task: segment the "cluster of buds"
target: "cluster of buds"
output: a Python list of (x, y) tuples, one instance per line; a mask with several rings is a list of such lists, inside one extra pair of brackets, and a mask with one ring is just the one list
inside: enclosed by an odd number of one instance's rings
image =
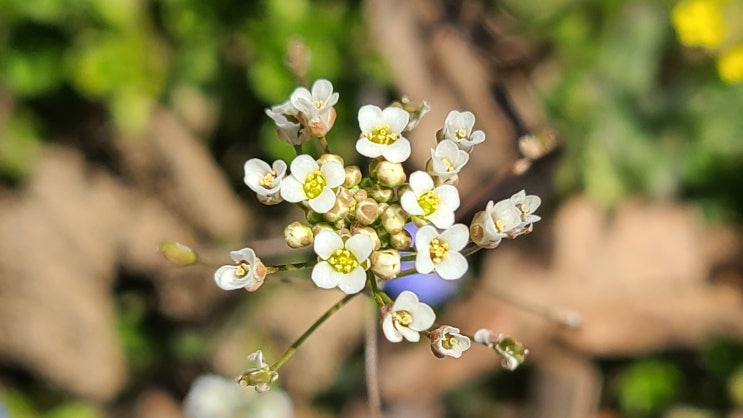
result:
[[(262, 203), (271, 205), (285, 201), (296, 204), (305, 214), (305, 222), (292, 222), (283, 230), (287, 245), (292, 248), (312, 247), (316, 256), (310, 262), (281, 266), (265, 266), (252, 250), (247, 248), (231, 252), (234, 264), (220, 267), (214, 274), (215, 283), (224, 290), (245, 289), (255, 291), (263, 284), (268, 274), (302, 268), (311, 269), (310, 277), (316, 286), (325, 289), (337, 288), (347, 295), (341, 303), (360, 293), (367, 293), (379, 306), (383, 335), (391, 342), (418, 342), (424, 335), (436, 357), (459, 357), (471, 347), (471, 338), (452, 325), (441, 325), (431, 331), (437, 319), (434, 310), (411, 291), (402, 291), (394, 301), (384, 291), (384, 282), (412, 274), (434, 272), (446, 280), (460, 280), (468, 270), (467, 256), (483, 248), (495, 248), (503, 238), (513, 239), (529, 232), (540, 217), (534, 214), (540, 203), (540, 198), (521, 191), (497, 203), (489, 202), (485, 210), (476, 214), (470, 225), (455, 223), (455, 212), (460, 205), (458, 179), (474, 147), (485, 140), (485, 133), (474, 129), (475, 117), (471, 112), (451, 111), (436, 136), (437, 143), (424, 169), (407, 174), (402, 164), (411, 156), (411, 146), (406, 136), (428, 109), (426, 103), (416, 106), (406, 102), (385, 108), (365, 104), (358, 112), (360, 134), (355, 147), (359, 154), (371, 160), (365, 173), (359, 166), (345, 165), (343, 157), (330, 153), (326, 136), (333, 125), (338, 94), (328, 80), (317, 80), (310, 90), (298, 87), (287, 101), (265, 112), (275, 121), (279, 139), (295, 146), (298, 155), (287, 165), (284, 161), (266, 162), (254, 158), (245, 163), (245, 182)], [(263, 391), (276, 379), (278, 369), (304, 339), (305, 335), (272, 367), (264, 363), (259, 351), (251, 359), (260, 363), (239, 378), (239, 382)], [(525, 359), (526, 349), (514, 350), (503, 339), (489, 343), (504, 359), (507, 368), (512, 369)], [(301, 144), (316, 138), (325, 152), (318, 158), (301, 153)], [(400, 271), (404, 261), (414, 261), (414, 269)], [(418, 228), (413, 237), (404, 227), (413, 222)]]

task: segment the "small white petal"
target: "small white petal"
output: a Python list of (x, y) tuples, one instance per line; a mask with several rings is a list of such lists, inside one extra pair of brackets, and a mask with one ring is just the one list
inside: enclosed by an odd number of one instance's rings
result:
[(288, 176), (290, 177), (285, 178), (281, 185), (280, 194), (283, 199), (289, 202), (294, 203), (303, 201), (307, 199), (307, 197), (302, 184), (293, 176)]
[(342, 279), (343, 275), (335, 270), (327, 261), (321, 261), (313, 267), (311, 275), (313, 282), (319, 287), (325, 289), (329, 289), (337, 287), (339, 283)]
[(444, 280), (454, 280), (459, 279), (464, 276), (468, 268), (468, 263), (465, 257), (460, 252), (449, 252), (448, 256), (441, 262), (436, 265), (436, 271)]
[(427, 274), (433, 272), (435, 268), (435, 265), (432, 260), (427, 250), (423, 253), (420, 249), (416, 256), (415, 267), (416, 271), (423, 274)]
[(310, 156), (306, 154), (302, 154), (294, 158), (290, 166), (291, 175), (301, 182), (304, 182), (309, 175), (320, 169), (316, 161)]
[(385, 336), (390, 342), (395, 343), (401, 342), (403, 338), (401, 334), (397, 330), (392, 320), (392, 315), (388, 314), (382, 321), (382, 329)]
[(347, 294), (354, 294), (360, 292), (364, 288), (366, 281), (366, 275), (363, 269), (359, 266), (349, 273), (344, 275), (342, 279), (339, 282), (338, 286), (340, 290)]
[(230, 251), (230, 256), (234, 262), (244, 261), (248, 261), (251, 265), (255, 263), (256, 256), (253, 250), (249, 248), (245, 248), (235, 251)]
[(379, 107), (372, 105), (366, 105), (361, 107), (358, 114), (358, 118), (360, 129), (363, 133), (367, 133), (372, 131), (378, 126), (383, 124), (382, 121), (382, 111)]
[(441, 233), (441, 237), (443, 241), (449, 245), (448, 251), (460, 251), (466, 246), (469, 241), (469, 230), (467, 226), (463, 224), (457, 224), (452, 226), (445, 231)]
[(413, 322), (408, 326), (412, 329), (418, 331), (422, 331), (426, 330), (432, 326), (435, 321), (436, 316), (432, 308), (424, 303), (418, 303), (414, 311), (411, 313), (413, 317)]
[(449, 211), (455, 211), (460, 205), (460, 200), (458, 191), (455, 186), (447, 185), (443, 185), (436, 187), (434, 191), (439, 197), (438, 208), (445, 208)]
[(395, 107), (386, 107), (382, 112), (382, 116), (386, 122), (389, 124), (392, 131), (400, 134), (407, 125), (409, 121), (409, 113), (401, 108)]
[(385, 150), (383, 151), (382, 156), (387, 160), (394, 163), (400, 163), (406, 161), (410, 157), (411, 151), (411, 147), (409, 141), (403, 137), (399, 137), (395, 142), (391, 144), (386, 146)]
[(420, 340), (420, 336), (418, 332), (406, 327), (395, 323), (397, 331), (407, 340), (411, 342), (417, 342)]
[(438, 228), (442, 229), (449, 228), (453, 224), (455, 219), (453, 211), (447, 211), (444, 209), (440, 208), (426, 217), (430, 222)]
[(400, 293), (397, 298), (393, 305), (392, 311), (405, 310), (412, 310), (416, 307), (419, 302), (419, 299), (415, 293), (406, 290)]
[(415, 215), (417, 216), (422, 215), (425, 213), (418, 202), (417, 197), (414, 192), (409, 190), (409, 191), (404, 192), (400, 199), (400, 204), (405, 211), (410, 215)]
[(342, 164), (336, 161), (329, 161), (324, 163), (320, 169), (321, 173), (326, 181), (326, 187), (332, 188), (336, 188), (343, 184), (345, 180), (345, 171)]
[(367, 235), (363, 234), (354, 235), (347, 240), (344, 247), (351, 251), (358, 261), (362, 264), (369, 257), (373, 249), (373, 242), (371, 238)]
[(434, 189), (434, 184), (433, 180), (430, 175), (423, 171), (415, 171), (410, 175), (409, 180), (409, 184), (412, 191), (415, 192), (416, 196), (419, 196), (426, 192), (430, 191)]
[(331, 82), (325, 79), (318, 79), (313, 83), (312, 90), (312, 96), (313, 98), (325, 101), (329, 98), (333, 91), (333, 86)]
[(421, 245), (425, 245), (427, 250), (430, 243), (433, 239), (439, 236), (439, 235), (435, 228), (429, 225), (425, 225), (417, 230), (415, 238), (416, 248), (421, 252)]
[(331, 190), (332, 189), (325, 187), (320, 195), (315, 198), (308, 201), (310, 208), (314, 211), (321, 214), (327, 212), (334, 206), (336, 199), (336, 193)]
[(366, 157), (371, 158), (376, 158), (382, 155), (385, 150), (387, 146), (383, 144), (376, 143), (369, 140), (365, 137), (361, 137), (356, 143), (356, 149), (358, 153)]
[(460, 119), (461, 127), (465, 128), (468, 133), (470, 133), (475, 123), (475, 118), (474, 114), (468, 111), (467, 111), (460, 113)]
[(344, 248), (344, 244), (340, 236), (334, 232), (327, 230), (323, 230), (315, 236), (313, 246), (315, 252), (321, 259), (326, 260), (336, 251)]
[(224, 290), (235, 290), (244, 287), (248, 280), (241, 278), (236, 275), (236, 266), (225, 265), (218, 268), (214, 274), (214, 279), (217, 286)]

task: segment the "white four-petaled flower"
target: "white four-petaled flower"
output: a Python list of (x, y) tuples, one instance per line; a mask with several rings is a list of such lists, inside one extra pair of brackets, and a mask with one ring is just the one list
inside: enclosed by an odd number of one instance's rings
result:
[(279, 105), (274, 106), (270, 109), (266, 109), (265, 113), (273, 120), (276, 125), (279, 139), (291, 145), (300, 145), (308, 141), (311, 137), (308, 130), (301, 125), (298, 121), (297, 116), (299, 112), (289, 100)]
[(303, 154), (296, 157), (290, 165), (291, 175), (285, 178), (281, 185), (280, 194), (284, 200), (294, 203), (306, 201), (312, 210), (318, 213), (326, 213), (335, 205), (336, 195), (333, 189), (342, 185), (345, 180), (345, 171), (342, 165), (336, 161), (327, 161), (321, 166), (309, 155)]
[(497, 247), (503, 238), (515, 236), (519, 228), (522, 224), (522, 213), (514, 204), (510, 199), (504, 199), (494, 204), (492, 200), (488, 202), (485, 211), (478, 212), (473, 218), (470, 230), (473, 242), (482, 247), (491, 249)]
[(404, 192), (400, 199), (400, 203), (403, 208), (416, 222), (416, 218), (431, 222), (435, 226), (442, 229), (447, 228), (454, 223), (454, 211), (460, 206), (460, 201), (457, 189), (454, 186), (445, 184), (436, 187), (433, 180), (430, 175), (422, 171), (416, 171), (410, 175), (409, 184), (411, 189)]
[(454, 141), (460, 149), (470, 152), (473, 146), (483, 142), (485, 138), (484, 132), (480, 130), (472, 131), (475, 121), (475, 117), (470, 111), (461, 112), (453, 110), (448, 114), (444, 124), (443, 133), (443, 139), (448, 139)]
[(431, 156), (430, 165), (428, 169), (429, 174), (437, 176), (444, 180), (450, 179), (458, 174), (463, 167), (468, 162), (469, 154), (465, 151), (460, 149), (454, 141), (446, 139), (438, 143), (436, 148), (431, 150)]
[(426, 274), (434, 271), (447, 280), (453, 280), (461, 278), (466, 272), (468, 268), (467, 260), (460, 252), (466, 245), (469, 240), (469, 234), (467, 226), (460, 224), (455, 224), (440, 234), (435, 228), (429, 225), (420, 228), (417, 232), (415, 238), (415, 246), (417, 251), (415, 263), (416, 270), (420, 273)]
[(312, 84), (311, 92), (303, 87), (299, 87), (290, 95), (290, 101), (293, 106), (298, 112), (297, 116), (314, 137), (324, 137), (332, 127), (336, 117), (336, 113), (333, 106), (338, 102), (339, 96), (338, 92), (333, 92), (333, 86), (331, 82), (325, 79), (319, 79)]
[(360, 154), (370, 158), (384, 157), (388, 161), (395, 163), (401, 163), (409, 158), (411, 151), (410, 142), (401, 134), (408, 124), (409, 114), (405, 110), (395, 107), (388, 107), (383, 110), (376, 106), (366, 105), (359, 109), (358, 118), (361, 134), (356, 144), (356, 149)]
[(411, 342), (418, 342), (420, 338), (419, 332), (425, 331), (432, 326), (435, 320), (435, 314), (432, 308), (424, 303), (420, 302), (416, 294), (407, 290), (400, 293), (382, 322), (382, 328), (385, 336), (390, 342), (397, 343), (405, 339)]
[(247, 161), (244, 165), (244, 181), (247, 186), (256, 193), (259, 200), (265, 204), (276, 204), (281, 202), (280, 192), (281, 184), (286, 175), (286, 163), (281, 160), (275, 161), (271, 167), (265, 162), (256, 158)]
[(353, 235), (345, 241), (334, 231), (324, 230), (316, 235), (314, 241), (314, 250), (321, 260), (313, 268), (311, 278), (318, 287), (328, 289), (337, 287), (342, 291), (348, 294), (354, 294), (359, 292), (364, 288), (366, 281), (366, 275), (365, 271), (369, 266), (368, 260), (373, 248), (373, 241), (368, 235), (362, 234)]
[(455, 358), (460, 358), (463, 352), (467, 350), (471, 347), (471, 342), (470, 338), (464, 335), (460, 334), (460, 329), (446, 325), (444, 325), (431, 332), (430, 337), (432, 350), (435, 355), (440, 358), (445, 356), (449, 356)]
[(240, 288), (244, 288), (249, 291), (255, 291), (263, 284), (267, 271), (265, 266), (251, 248), (244, 248), (237, 251), (231, 251), (230, 256), (236, 264), (234, 265), (224, 265), (218, 268), (214, 274), (214, 279), (217, 286), (224, 290), (235, 290)]
[(535, 195), (526, 195), (524, 190), (522, 190), (511, 196), (510, 200), (519, 211), (521, 215), (521, 227), (528, 227), (532, 224), (541, 220), (540, 216), (533, 214), (537, 210), (541, 203), (541, 199)]

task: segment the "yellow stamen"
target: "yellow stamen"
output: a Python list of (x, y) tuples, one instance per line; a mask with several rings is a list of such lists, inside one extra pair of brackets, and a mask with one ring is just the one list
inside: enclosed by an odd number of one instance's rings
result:
[(314, 100), (313, 103), (314, 106), (318, 109), (322, 108), (324, 105), (324, 101), (320, 100)]
[(349, 273), (359, 266), (359, 262), (352, 252), (346, 249), (338, 249), (328, 258), (327, 262), (338, 272), (345, 274)]
[(403, 326), (409, 326), (413, 321), (413, 316), (407, 311), (404, 310), (400, 311), (396, 311), (392, 313), (392, 320), (397, 323)]
[(326, 180), (325, 179), (319, 170), (310, 174), (305, 181), (303, 188), (305, 193), (309, 199), (313, 199), (321, 194), (326, 184)]
[(440, 239), (436, 238), (431, 241), (429, 249), (429, 253), (432, 261), (437, 264), (443, 261), (448, 255), (448, 244), (439, 240)]
[(434, 212), (438, 206), (439, 202), (439, 196), (432, 191), (429, 191), (422, 194), (418, 199), (418, 203), (424, 211), (424, 216), (427, 216)]
[(445, 334), (442, 339), (441, 344), (445, 349), (450, 350), (454, 347), (459, 345), (459, 340), (454, 336), (450, 334)]
[(250, 264), (244, 261), (242, 262), (236, 266), (235, 274), (236, 276), (241, 278), (245, 276), (250, 272), (251, 268)]
[(273, 171), (271, 171), (261, 178), (260, 183), (261, 186), (267, 189), (271, 188), (276, 177), (276, 173)]
[(456, 138), (459, 140), (463, 139), (467, 137), (467, 131), (463, 128), (461, 128), (456, 131)]
[(373, 130), (367, 134), (367, 138), (371, 141), (375, 143), (387, 145), (394, 143), (398, 138), (399, 140), (400, 135), (396, 133), (391, 131), (388, 123), (384, 125), (379, 125)]

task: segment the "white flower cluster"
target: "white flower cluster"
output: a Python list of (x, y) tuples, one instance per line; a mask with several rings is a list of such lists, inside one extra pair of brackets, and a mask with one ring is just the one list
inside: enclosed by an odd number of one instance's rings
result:
[[(443, 325), (429, 332), (436, 319), (434, 310), (410, 291), (404, 291), (393, 301), (383, 292), (383, 281), (414, 273), (436, 273), (446, 280), (459, 280), (469, 269), (466, 256), (482, 248), (494, 248), (505, 238), (514, 238), (529, 232), (540, 217), (534, 214), (541, 200), (522, 191), (497, 203), (489, 202), (484, 211), (478, 213), (469, 226), (455, 222), (455, 211), (461, 206), (457, 186), (460, 173), (469, 160), (473, 147), (485, 141), (485, 133), (474, 129), (475, 117), (471, 112), (451, 111), (436, 136), (437, 142), (423, 171), (415, 171), (408, 175), (402, 165), (411, 155), (411, 147), (406, 134), (428, 110), (428, 106), (391, 106), (383, 109), (372, 105), (362, 106), (358, 113), (359, 136), (355, 147), (359, 154), (371, 159), (366, 176), (358, 166), (346, 166), (340, 156), (326, 152), (317, 159), (301, 152), (301, 144), (315, 137), (327, 152), (326, 135), (333, 126), (338, 95), (328, 80), (317, 80), (311, 89), (297, 88), (287, 101), (265, 111), (274, 121), (280, 139), (294, 146), (299, 153), (288, 166), (284, 161), (266, 162), (253, 158), (244, 164), (244, 181), (262, 203), (271, 205), (285, 201), (296, 204), (305, 211), (306, 222), (293, 222), (285, 228), (286, 243), (292, 248), (313, 247), (317, 259), (301, 266), (312, 269), (310, 277), (317, 286), (324, 289), (337, 288), (350, 296), (366, 290), (380, 306), (383, 333), (390, 342), (419, 342), (421, 332), (427, 337), (436, 356), (460, 357), (471, 345), (470, 338), (451, 325)], [(226, 291), (244, 287), (252, 292), (262, 285), (266, 274), (287, 270), (289, 266), (265, 267), (250, 248), (230, 253), (235, 264), (220, 267), (213, 276), (217, 285)], [(414, 239), (403, 227), (410, 221), (419, 227)], [(415, 271), (401, 271), (401, 261), (414, 261)], [(262, 376), (262, 390), (274, 378)]]

